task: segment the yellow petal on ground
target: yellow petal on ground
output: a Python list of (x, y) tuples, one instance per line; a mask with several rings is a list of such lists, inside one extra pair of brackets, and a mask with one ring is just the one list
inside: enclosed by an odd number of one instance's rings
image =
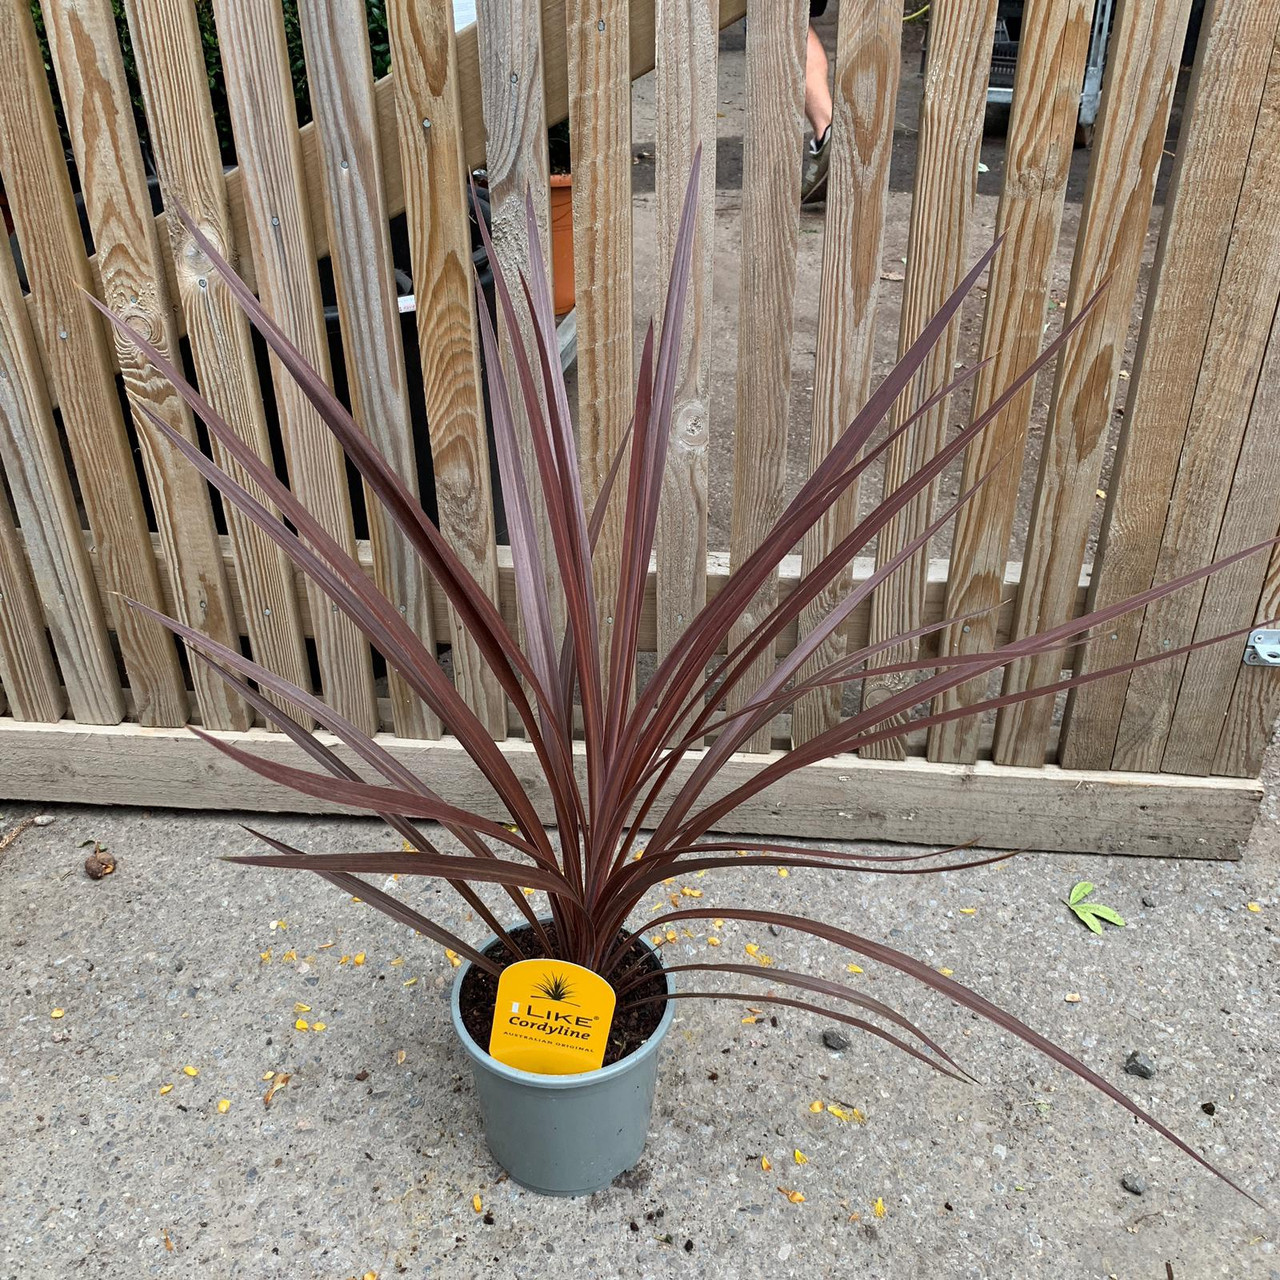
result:
[(831, 1103), (826, 1109), (830, 1114), (843, 1121), (848, 1121), (850, 1118), (849, 1113), (837, 1105)]
[(352, 959), (354, 965), (359, 966), (363, 965), (365, 963), (366, 955), (363, 951), (355, 954)]
[(64, 1017), (65, 1011), (63, 1008), (57, 1007), (50, 1011), (50, 1017), (56, 1020)]
[(803, 1152), (798, 1149), (794, 1149), (793, 1154), (794, 1160), (797, 1165), (804, 1165), (809, 1163), (809, 1159)]
[(858, 965), (850, 962), (846, 967), (847, 972), (858, 974), (864, 973), (863, 968)]
[(269, 963), (272, 958), (272, 951), (268, 948), (267, 950), (260, 952), (260, 960), (264, 963)]
[(695, 878), (704, 878), (707, 874), (707, 869), (704, 868), (695, 873)]
[(406, 987), (410, 987), (416, 984), (419, 980), (416, 976), (410, 979), (405, 981), (402, 985)]
[(397, 1050), (396, 1061), (398, 1065), (403, 1065), (406, 1059), (407, 1054), (405, 1050), (402, 1049), (398, 1051)]
[(324, 1032), (327, 1028), (327, 1024), (323, 1021), (317, 1021), (312, 1024), (312, 1030), (315, 1032)]
[(534, 896), (535, 890), (531, 888), (522, 888), (522, 892), (525, 896), (529, 897)]
[(301, 1002), (295, 1002), (294, 1009), (295, 1014), (301, 1014), (311, 1011), (311, 1006)]
[(1262, 908), (1260, 903), (1252, 901), (1246, 904), (1248, 911), (1256, 913), (1261, 912)]
[(223, 1098), (218, 1101), (217, 1105), (217, 1109), (220, 1114), (225, 1114), (229, 1111), (231, 1104), (229, 1099)]
[(970, 916), (976, 913), (976, 907), (963, 907), (959, 909), (960, 914), (968, 915)]
[(866, 1123), (866, 1116), (861, 1110), (855, 1107), (852, 1112), (852, 1118), (855, 1123), (862, 1124)]
[(187, 1076), (193, 1078), (199, 1076), (199, 1068), (191, 1065), (187, 1065), (183, 1067), (183, 1073)]
[(343, 954), (338, 961), (339, 965), (345, 965), (350, 963), (351, 959), (350, 954)]
[(161, 1096), (167, 1095), (174, 1087), (172, 1083), (165, 1083), (160, 1086), (159, 1091)]
[(762, 1155), (760, 1161), (762, 1171), (768, 1172), (772, 1169), (772, 1165), (768, 1158)]
[(760, 949), (759, 944), (753, 943), (747, 943), (744, 948), (747, 954), (753, 957), (757, 955)]
[(377, 1272), (372, 1271), (366, 1271), (361, 1280), (378, 1280)]
[(451, 966), (458, 967), (462, 964), (462, 960), (453, 950), (446, 948), (445, 953), (450, 962)]
[(643, 846), (635, 851), (632, 859), (637, 861), (641, 859), (645, 851)]
[(820, 1100), (816, 1100), (809, 1105), (809, 1111), (814, 1114), (822, 1112), (824, 1109), (824, 1103)]
[(657, 946), (661, 946), (664, 941), (663, 937), (660, 935), (653, 935), (651, 938), (652, 945)]
[(798, 1190), (794, 1190), (779, 1186), (777, 1189), (782, 1194), (793, 1204), (799, 1204), (805, 1202), (805, 1196)]
[(268, 1082), (274, 1078), (276, 1073), (272, 1069), (263, 1074), (262, 1079), (263, 1081)]
[(675, 876), (663, 878), (662, 883), (665, 885), (669, 885), (675, 882)]
[(358, 897), (352, 896), (350, 899), (351, 902), (357, 904), (361, 903), (363, 901)]
[(309, 1031), (310, 1025), (306, 1019), (298, 1018), (295, 1022), (295, 1029), (302, 1031)]
[(297, 958), (296, 951), (290, 950), (284, 953), (281, 958), (282, 962), (294, 962)]
[(752, 1015), (742, 1017), (741, 1022), (743, 1024), (755, 1024), (758, 1020), (756, 1016)]
[(403, 956), (395, 956), (390, 962), (391, 967), (399, 967), (404, 964), (404, 960)]
[(699, 889), (683, 886), (680, 891), (682, 896), (694, 898), (701, 898), (703, 895), (703, 891)]
[(938, 970), (942, 976), (950, 977), (954, 975), (954, 970), (949, 968), (943, 967)]
[(722, 930), (726, 922), (722, 919), (714, 919), (712, 922), (712, 926), (717, 930)]
[(680, 895), (675, 893), (669, 894), (669, 901), (672, 906), (679, 906), (680, 902)]
[(755, 957), (762, 966), (771, 966), (774, 962), (772, 957), (764, 953), (760, 953)]
[(670, 928), (666, 930), (665, 936), (667, 941), (674, 943), (677, 939), (677, 935), (674, 930)]
[(778, 867), (777, 872), (778, 876), (782, 878), (789, 878), (789, 869), (786, 867)]
[(708, 946), (717, 947), (721, 946), (721, 940), (716, 937), (709, 937), (705, 940)]
[(472, 1200), (472, 1207), (474, 1212), (478, 1213), (482, 1212), (483, 1204), (481, 1196), (478, 1193), (473, 1195)]
[(877, 1197), (873, 1205), (873, 1213), (876, 1218), (881, 1219), (886, 1216), (887, 1210), (881, 1197)]

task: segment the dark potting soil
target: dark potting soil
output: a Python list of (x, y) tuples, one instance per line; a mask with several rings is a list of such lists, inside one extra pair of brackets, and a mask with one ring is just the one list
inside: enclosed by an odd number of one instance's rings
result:
[[(659, 960), (641, 940), (636, 938), (619, 964), (615, 974), (643, 972), (650, 975), (645, 981), (630, 989), (616, 1009), (602, 1065), (608, 1066), (637, 1050), (656, 1030), (663, 1014), (665, 1000), (622, 1008), (623, 1003), (665, 994), (666, 986)], [(476, 1044), (487, 1050), (497, 993), (497, 979), (473, 965), (462, 983), (459, 1000), (464, 1025)], [(549, 958), (531, 926), (526, 925), (510, 931), (511, 937), (529, 959)], [(495, 941), (485, 953), (505, 967), (516, 959), (501, 942)], [(554, 950), (557, 939), (555, 925), (548, 923), (545, 928)]]

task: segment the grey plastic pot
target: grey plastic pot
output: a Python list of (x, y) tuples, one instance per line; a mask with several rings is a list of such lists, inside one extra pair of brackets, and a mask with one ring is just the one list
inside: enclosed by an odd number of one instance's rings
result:
[[(454, 1028), (470, 1060), (489, 1148), (497, 1162), (520, 1184), (540, 1194), (565, 1197), (586, 1195), (605, 1187), (639, 1160), (647, 1138), (661, 1045), (673, 1020), (674, 1002), (667, 1003), (657, 1029), (639, 1049), (616, 1063), (591, 1072), (560, 1076), (542, 1075), (519, 1070), (498, 1062), (476, 1043), (463, 1024), (460, 1008), (461, 986), (471, 966), (467, 961), (456, 972), (450, 1003)], [(665, 974), (668, 992), (675, 990), (671, 975)], [(496, 939), (490, 938), (479, 950), (485, 951)]]

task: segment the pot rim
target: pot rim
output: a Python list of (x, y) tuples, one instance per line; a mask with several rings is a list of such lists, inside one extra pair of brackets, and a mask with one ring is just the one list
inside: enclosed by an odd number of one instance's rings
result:
[[(463, 1023), (460, 1007), (460, 988), (473, 964), (465, 960), (456, 973), (451, 991), (450, 1006), (454, 1030), (468, 1056), (487, 1071), (512, 1083), (548, 1090), (572, 1090), (606, 1082), (629, 1071), (657, 1051), (669, 1029), (674, 1017), (674, 1001), (669, 999), (659, 1023), (651, 1035), (635, 1050), (615, 1063), (590, 1071), (566, 1075), (548, 1075), (524, 1071), (499, 1062), (477, 1044)], [(673, 977), (663, 966), (660, 954), (642, 934), (639, 941), (658, 959), (669, 995), (676, 991)], [(497, 940), (497, 935), (491, 935), (476, 948), (482, 953)]]

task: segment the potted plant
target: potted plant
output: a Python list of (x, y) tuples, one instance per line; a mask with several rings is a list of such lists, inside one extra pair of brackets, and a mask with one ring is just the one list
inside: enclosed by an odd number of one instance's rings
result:
[[(661, 964), (659, 944), (690, 920), (725, 919), (796, 931), (908, 976), (1024, 1040), (1098, 1088), (1206, 1168), (1214, 1166), (1082, 1062), (954, 978), (874, 939), (810, 917), (717, 900), (714, 873), (724, 868), (817, 868), (913, 875), (982, 865), (1006, 857), (917, 851), (857, 854), (769, 840), (723, 842), (711, 834), (734, 807), (804, 764), (902, 733), (901, 717), (947, 690), (1022, 657), (1074, 646), (1117, 617), (1263, 548), (1253, 548), (1127, 600), (985, 654), (886, 662), (878, 654), (959, 620), (937, 623), (809, 673), (808, 661), (857, 606), (982, 486), (978, 483), (844, 599), (754, 689), (746, 685), (756, 658), (891, 517), (947, 467), (1055, 353), (1090, 312), (1087, 305), (1005, 393), (879, 504), (825, 560), (811, 566), (746, 641), (725, 646), (731, 624), (802, 535), (889, 445), (872, 437), (995, 253), (985, 253), (790, 502), (755, 552), (742, 561), (636, 695), (632, 687), (643, 597), (669, 437), (698, 196), (696, 160), (675, 245), (659, 343), (651, 325), (642, 350), (633, 423), (592, 512), (585, 509), (565, 386), (556, 357), (553, 305), (530, 201), (527, 205), (531, 275), (525, 286), (536, 350), (524, 348), (513, 292), (488, 244), (499, 308), (516, 363), (510, 387), (501, 374), (494, 325), (483, 302), (478, 309), (524, 641), (517, 639), (398, 476), (193, 222), (186, 226), (428, 569), (518, 714), (555, 819), (546, 830), (532, 795), (428, 650), (364, 572), (166, 358), (120, 319), (112, 322), (168, 377), (215, 438), (279, 512), (143, 407), (153, 427), (318, 584), (441, 719), (487, 781), (510, 820), (505, 824), (443, 796), (316, 696), (181, 623), (151, 612), (315, 762), (316, 770), (257, 757), (230, 738), (192, 731), (260, 776), (311, 796), (380, 814), (404, 843), (397, 851), (309, 854), (263, 835), (270, 851), (233, 859), (258, 866), (309, 870), (452, 951), (462, 960), (453, 991), (454, 1024), (474, 1070), (492, 1152), (517, 1179), (538, 1190), (575, 1195), (602, 1186), (637, 1158), (644, 1141), (660, 1045), (676, 1000), (726, 998), (812, 1011), (859, 1029), (953, 1078), (966, 1073), (944, 1048), (895, 1010), (840, 980), (756, 963)], [(911, 674), (911, 686), (766, 763), (748, 780), (710, 800), (707, 789), (738, 746), (804, 691), (893, 672)], [(389, 874), (447, 881), (494, 935), (476, 946), (380, 888)], [(620, 485), (627, 516), (611, 638), (603, 660), (591, 559), (609, 494)], [(532, 1072), (502, 1062), (500, 1039), (530, 1034), (539, 1045), (566, 1024), (606, 1055), (602, 1065)], [(554, 635), (531, 499), (534, 483), (544, 490), (556, 573), (564, 587), (568, 629)], [(1106, 670), (916, 719), (925, 726), (1112, 675)], [(697, 888), (636, 928), (631, 917), (669, 877), (707, 872)], [(611, 1014), (551, 1007), (569, 1000), (569, 980), (606, 993)], [(531, 425), (537, 477), (525, 475), (513, 425), (516, 395)], [(533, 967), (542, 985), (503, 1005), (503, 985)], [(505, 925), (475, 889), (498, 885), (511, 904)], [(919, 415), (974, 375), (970, 368), (922, 400)], [(344, 756), (301, 724), (299, 712), (325, 727), (347, 748)], [(1115, 671), (1186, 653), (1214, 641), (1199, 640)], [(550, 915), (536, 915), (523, 889), (546, 892)], [(448, 851), (419, 822), (437, 822), (452, 840)], [(698, 987), (697, 975), (733, 980), (731, 989)]]
[(571, 311), (575, 304), (575, 277), (571, 154), (568, 122), (564, 121), (548, 128), (550, 234), (554, 313), (558, 319)]

